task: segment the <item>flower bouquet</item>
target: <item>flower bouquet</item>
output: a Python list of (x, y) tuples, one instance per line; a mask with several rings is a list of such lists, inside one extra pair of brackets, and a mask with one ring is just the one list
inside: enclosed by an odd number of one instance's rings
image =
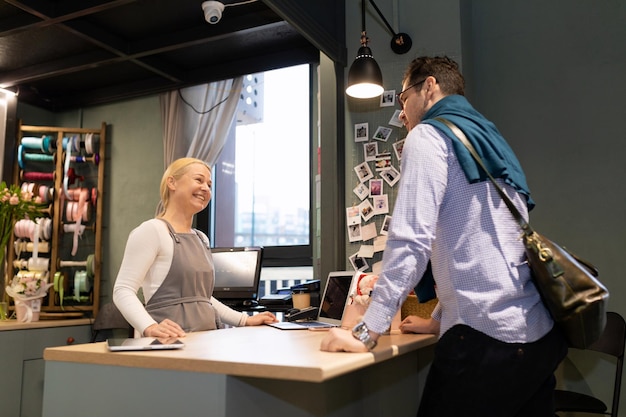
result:
[(30, 219), (34, 220), (42, 215), (43, 206), (40, 196), (34, 197), (32, 191), (20, 188), (17, 184), (8, 186), (3, 180), (0, 184), (0, 281), (0, 299), (4, 299), (4, 295), (1, 290), (9, 283), (5, 281), (5, 271), (7, 270), (4, 264), (6, 254), (7, 246), (16, 222), (22, 219)]
[(15, 275), (10, 285), (6, 287), (7, 293), (14, 299), (16, 312), (18, 321), (23, 322), (27, 322), (38, 321), (41, 308), (41, 301), (47, 294), (48, 289), (54, 284), (48, 284), (48, 271), (32, 271), (22, 270)]

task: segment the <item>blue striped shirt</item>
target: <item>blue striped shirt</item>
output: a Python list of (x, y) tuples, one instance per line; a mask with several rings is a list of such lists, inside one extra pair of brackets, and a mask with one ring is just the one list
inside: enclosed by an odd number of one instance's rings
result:
[[(431, 125), (420, 124), (409, 132), (403, 147), (400, 182), (383, 258), (382, 270), (364, 320), (370, 330), (381, 333), (388, 329), (391, 321), (409, 291), (416, 286), (431, 259), (439, 304), (432, 316), (441, 321), (440, 335), (456, 324), (464, 324), (504, 342), (533, 342), (544, 336), (554, 325), (531, 279), (530, 270), (526, 262), (520, 228), (490, 181), (469, 184), (454, 152), (451, 140)], [(523, 215), (528, 218), (526, 201), (508, 185), (504, 185), (505, 191)]]

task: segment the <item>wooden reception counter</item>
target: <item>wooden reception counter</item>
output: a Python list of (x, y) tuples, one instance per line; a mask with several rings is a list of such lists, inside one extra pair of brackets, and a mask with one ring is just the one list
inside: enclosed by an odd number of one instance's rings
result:
[(43, 353), (46, 362), (43, 413), (43, 417), (102, 416), (187, 416), (367, 416), (414, 416), (436, 338), (432, 335), (390, 335), (381, 337), (374, 352), (355, 354), (321, 352), (318, 347), (326, 332), (302, 330), (283, 331), (266, 326), (227, 329), (190, 334), (182, 339), (186, 345), (182, 350), (110, 353), (104, 343), (49, 348)]

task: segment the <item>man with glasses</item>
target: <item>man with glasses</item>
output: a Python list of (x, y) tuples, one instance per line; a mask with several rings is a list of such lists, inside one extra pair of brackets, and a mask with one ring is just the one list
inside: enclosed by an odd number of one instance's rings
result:
[(455, 62), (446, 57), (419, 57), (411, 62), (403, 76), (403, 87), (397, 98), (402, 109), (400, 117), (408, 131), (402, 154), (402, 174), (383, 259), (382, 271), (375, 287), (369, 307), (361, 322), (352, 330), (333, 329), (322, 341), (321, 350), (360, 352), (375, 348), (378, 337), (388, 329), (392, 318), (407, 295), (419, 283), (430, 259), (439, 301), (430, 319), (407, 318), (400, 328), (405, 332), (439, 333), (439, 340), (419, 406), (418, 417), (475, 416), (553, 417), (554, 371), (567, 352), (567, 345), (543, 304), (533, 283), (518, 225), (492, 184), (464, 146), (440, 119), (445, 119), (460, 128), (472, 143), (490, 171), (526, 219), (533, 206), (524, 173), (514, 153), (493, 123), (473, 108), (464, 95), (464, 79)]

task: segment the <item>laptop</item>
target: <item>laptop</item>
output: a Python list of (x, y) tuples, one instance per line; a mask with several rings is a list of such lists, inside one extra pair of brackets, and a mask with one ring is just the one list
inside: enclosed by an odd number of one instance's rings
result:
[(340, 327), (346, 307), (350, 299), (350, 292), (354, 275), (354, 271), (336, 271), (329, 273), (321, 300), (316, 320), (310, 321), (302, 321), (270, 323), (269, 326), (284, 330), (288, 330), (325, 329), (335, 327)]
[(162, 338), (143, 337), (139, 338), (113, 338), (107, 339), (107, 348), (111, 351), (135, 351), (158, 350), (179, 349), (184, 347), (184, 343), (176, 338), (168, 338), (166, 339)]

